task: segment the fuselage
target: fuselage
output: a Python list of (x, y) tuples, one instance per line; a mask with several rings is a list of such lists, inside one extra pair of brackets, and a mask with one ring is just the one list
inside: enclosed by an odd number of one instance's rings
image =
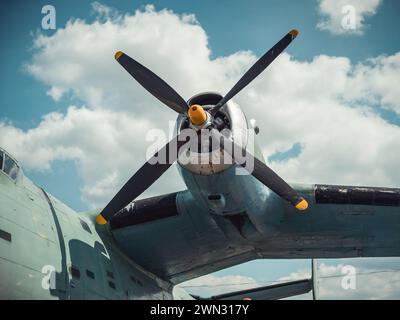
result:
[(28, 179), (19, 167), (15, 180), (4, 172), (0, 173), (0, 299), (171, 299), (172, 286), (136, 265), (119, 250), (107, 228), (99, 228), (94, 222), (96, 212), (77, 213)]

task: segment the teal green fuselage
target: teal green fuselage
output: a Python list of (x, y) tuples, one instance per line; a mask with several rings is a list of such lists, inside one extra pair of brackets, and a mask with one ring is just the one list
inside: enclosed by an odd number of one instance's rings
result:
[(119, 250), (107, 228), (97, 226), (94, 222), (95, 213), (77, 213), (30, 181), (21, 170), (16, 181), (0, 171), (0, 229), (3, 236), (0, 240), (0, 299), (171, 299), (172, 286), (137, 266)]

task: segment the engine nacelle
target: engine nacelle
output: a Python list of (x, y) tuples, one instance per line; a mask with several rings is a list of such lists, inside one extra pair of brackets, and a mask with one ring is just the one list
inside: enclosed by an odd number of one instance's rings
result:
[[(231, 157), (217, 146), (210, 149), (203, 140), (197, 150), (189, 150), (181, 155), (178, 160), (178, 164), (194, 174), (205, 175), (211, 175), (226, 170), (234, 164)], [(248, 139), (248, 126), (246, 118), (244, 114), (238, 105), (230, 101), (219, 110), (216, 116), (221, 118), (225, 123), (227, 128), (230, 132), (230, 136), (235, 142), (243, 147), (247, 145)], [(191, 98), (188, 102), (189, 106), (196, 104), (201, 105), (206, 111), (219, 102), (222, 98), (221, 94), (209, 92), (197, 95)], [(176, 124), (175, 130), (177, 134), (189, 126), (188, 118), (184, 115), (179, 115)], [(200, 135), (197, 139), (201, 140)]]

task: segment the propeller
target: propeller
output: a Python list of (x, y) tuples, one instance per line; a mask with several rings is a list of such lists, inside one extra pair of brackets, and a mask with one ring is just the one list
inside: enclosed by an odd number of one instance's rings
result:
[[(207, 112), (199, 105), (193, 105), (189, 107), (186, 101), (171, 87), (163, 80), (150, 70), (119, 50), (114, 57), (128, 73), (135, 79), (151, 94), (167, 106), (180, 114), (185, 114), (195, 127), (201, 127), (211, 117), (212, 122), (209, 127), (212, 132), (213, 138), (218, 140), (221, 148), (230, 154), (232, 158), (246, 169), (248, 163), (254, 163), (254, 168), (248, 172), (274, 192), (300, 210), (305, 210), (308, 206), (307, 201), (302, 197), (270, 168), (230, 139), (222, 135), (217, 129), (222, 129), (223, 124), (220, 118), (214, 117), (217, 113), (227, 102), (244, 88), (272, 63), (275, 59), (294, 39), (298, 35), (298, 31), (294, 29), (288, 33), (253, 65), (232, 88), (212, 109)], [(187, 136), (178, 135), (169, 142), (140, 168), (124, 185), (96, 218), (98, 224), (104, 224), (153, 184), (178, 158), (179, 154), (183, 151)], [(235, 160), (235, 155), (240, 153), (245, 156), (245, 161), (241, 163)], [(160, 155), (167, 161), (158, 161)]]

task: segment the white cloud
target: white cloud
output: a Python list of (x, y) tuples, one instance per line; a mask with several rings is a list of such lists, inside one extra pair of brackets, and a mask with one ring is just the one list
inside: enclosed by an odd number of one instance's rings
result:
[(354, 69), (351, 85), (351, 90), (347, 90), (345, 96), (350, 100), (380, 105), (382, 107), (393, 111), (400, 115), (400, 91), (398, 90), (398, 86), (400, 67), (400, 53), (390, 56), (381, 56), (368, 59), (364, 64), (358, 64)]
[[(76, 162), (79, 174), (83, 177), (82, 197), (91, 207), (104, 205), (144, 161), (147, 146), (151, 144), (143, 139), (150, 128), (168, 129), (168, 120), (175, 120), (176, 114), (160, 103), (132, 79), (113, 58), (114, 52), (121, 49), (156, 72), (170, 83), (185, 98), (202, 91), (214, 90), (226, 92), (256, 59), (252, 52), (238, 52), (226, 57), (211, 58), (206, 34), (193, 15), (179, 15), (167, 10), (157, 11), (148, 5), (145, 10), (122, 15), (102, 7), (95, 8), (102, 17), (90, 23), (80, 20), (72, 20), (50, 37), (41, 35), (36, 38), (34, 56), (24, 67), (30, 74), (49, 87), (49, 95), (58, 100), (67, 91), (87, 107), (70, 107), (66, 114), (54, 113), (45, 116), (37, 127), (25, 132), (6, 122), (0, 125), (0, 144), (10, 150), (27, 169), (41, 170), (51, 168), (51, 162), (60, 159), (70, 159)], [(398, 91), (394, 86), (399, 82), (399, 54), (387, 57), (383, 56), (355, 65), (347, 58), (323, 56), (316, 57), (310, 62), (298, 61), (284, 52), (259, 78), (235, 98), (250, 118), (256, 118), (261, 130), (259, 137), (265, 156), (289, 149), (295, 142), (304, 146), (299, 156), (287, 161), (274, 162), (270, 165), (290, 181), (383, 185), (400, 185), (400, 174), (398, 170), (400, 139), (400, 128), (383, 120), (373, 109), (378, 103), (397, 112), (400, 110)], [(154, 194), (184, 188), (180, 178), (172, 168), (149, 192)], [(272, 46), (277, 39), (270, 40)]]
[[(118, 112), (102, 109), (92, 110), (84, 107), (80, 108), (70, 107), (65, 115), (58, 113), (51, 113), (46, 115), (37, 127), (24, 132), (8, 123), (0, 122), (0, 145), (5, 146), (8, 151), (16, 156), (25, 168), (36, 170), (50, 170), (52, 161), (59, 160), (72, 160), (76, 162), (79, 172), (83, 179), (84, 183), (82, 190), (82, 199), (93, 208), (104, 204), (113, 197), (115, 193), (122, 185), (145, 160), (145, 155), (144, 151), (150, 142), (146, 142), (146, 134), (151, 127), (151, 123), (143, 119), (137, 119), (132, 115), (122, 111)], [(172, 179), (167, 185), (173, 189), (183, 189), (182, 182), (178, 179)], [(157, 185), (149, 193), (158, 193)]]
[[(135, 58), (158, 74), (187, 98), (200, 91), (226, 89), (227, 79), (242, 72), (244, 66), (254, 59), (250, 53), (240, 52), (230, 57), (211, 60), (206, 33), (196, 21), (193, 15), (180, 16), (166, 10), (156, 12), (152, 6), (147, 6), (144, 11), (137, 11), (132, 15), (127, 14), (116, 18), (109, 17), (104, 21), (97, 20), (93, 23), (88, 23), (82, 20), (69, 21), (64, 29), (60, 29), (51, 37), (40, 35), (34, 41), (35, 53), (30, 63), (26, 64), (25, 69), (37, 79), (52, 87), (66, 88), (72, 92), (73, 96), (83, 101), (91, 108), (105, 108), (115, 110), (125, 110), (156, 121), (163, 118), (174, 119), (176, 115), (150, 95), (114, 60), (114, 53), (120, 49)], [(108, 11), (103, 8), (100, 13), (104, 14)], [(160, 114), (155, 118), (155, 112)]]
[(318, 8), (320, 16), (320, 20), (317, 25), (317, 28), (328, 31), (334, 34), (355, 34), (359, 35), (363, 34), (366, 26), (365, 23), (366, 18), (375, 14), (379, 5), (382, 3), (382, 0), (319, 0), (319, 6)]
[[(277, 151), (288, 150), (294, 143), (300, 143), (303, 147), (299, 156), (286, 161), (271, 163), (272, 167), (278, 171), (285, 178), (299, 182), (399, 186), (400, 177), (396, 168), (399, 159), (400, 137), (400, 127), (386, 123), (373, 109), (377, 101), (386, 103), (386, 107), (397, 111), (400, 103), (392, 97), (397, 94), (394, 85), (400, 81), (399, 64), (392, 61), (399, 61), (400, 55), (382, 57), (353, 66), (348, 58), (322, 56), (316, 57), (310, 62), (301, 62), (291, 59), (289, 55), (283, 54), (271, 67), (268, 71), (245, 92), (236, 99), (250, 115), (255, 117), (261, 130), (262, 144), (265, 155), (270, 155)], [(378, 78), (379, 85), (375, 85)]]
[(61, 98), (65, 92), (65, 89), (59, 87), (53, 86), (45, 93), (49, 96), (56, 102), (58, 102)]
[(400, 272), (395, 270), (385, 269), (374, 269), (366, 265), (361, 268), (356, 268), (355, 287), (354, 289), (343, 289), (342, 284), (344, 274), (343, 273), (344, 264), (332, 265), (327, 265), (323, 263), (319, 267), (318, 271), (317, 294), (318, 299), (375, 299), (400, 299)]
[(101, 4), (100, 2), (95, 1), (91, 3), (91, 5), (93, 13), (101, 17), (102, 16), (106, 18), (109, 17), (114, 14), (117, 14), (117, 12), (110, 7), (106, 5)]
[(311, 270), (305, 269), (301, 269), (303, 270), (298, 270), (294, 272), (291, 272), (288, 276), (280, 277), (277, 282), (297, 281), (295, 280), (309, 279), (311, 276)]

